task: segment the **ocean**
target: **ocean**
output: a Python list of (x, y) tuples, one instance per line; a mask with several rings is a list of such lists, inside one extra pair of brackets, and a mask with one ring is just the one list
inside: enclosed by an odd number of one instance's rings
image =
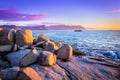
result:
[(73, 48), (78, 49), (93, 56), (105, 56), (105, 57), (116, 61), (120, 61), (120, 31), (108, 31), (102, 30), (104, 31), (87, 30), (80, 32), (75, 32), (71, 30), (33, 30), (33, 35), (36, 39), (40, 34), (44, 34), (47, 35), (50, 39), (62, 42), (64, 44), (68, 44), (72, 45)]

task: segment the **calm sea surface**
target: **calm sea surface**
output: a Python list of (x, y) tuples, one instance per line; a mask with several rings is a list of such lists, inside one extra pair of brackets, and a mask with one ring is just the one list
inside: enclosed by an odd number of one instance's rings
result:
[(39, 30), (33, 30), (33, 34), (36, 39), (39, 36), (37, 35), (43, 34), (47, 35), (50, 39), (54, 40), (59, 41), (65, 44), (71, 44), (74, 48), (78, 49), (87, 53), (90, 53), (92, 55), (103, 55), (109, 58), (113, 59), (117, 61), (120, 61), (120, 31), (87, 31), (79, 32), (69, 31), (53, 30), (48, 31), (48, 30), (41, 31)]

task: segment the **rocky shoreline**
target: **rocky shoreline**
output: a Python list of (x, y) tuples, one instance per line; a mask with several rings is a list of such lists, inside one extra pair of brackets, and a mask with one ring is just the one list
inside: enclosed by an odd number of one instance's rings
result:
[(61, 42), (53, 41), (55, 40), (50, 40), (47, 36), (43, 34), (39, 35), (37, 39), (34, 38), (32, 34), (32, 31), (27, 29), (26, 30), (16, 29), (12, 29), (0, 28), (0, 80), (119, 80), (120, 78), (120, 63), (110, 60), (104, 58), (94, 57), (84, 53), (78, 50), (73, 49), (71, 45), (69, 44), (62, 44)]

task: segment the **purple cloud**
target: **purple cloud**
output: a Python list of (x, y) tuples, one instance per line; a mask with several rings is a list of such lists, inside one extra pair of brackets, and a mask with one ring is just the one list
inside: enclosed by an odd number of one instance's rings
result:
[(120, 13), (120, 9), (116, 10), (105, 11), (105, 13)]
[(13, 9), (9, 9), (5, 10), (4, 9), (0, 9), (0, 20), (9, 21), (28, 21), (39, 20), (43, 19), (47, 17), (47, 15), (41, 14), (26, 14), (22, 13), (17, 10)]

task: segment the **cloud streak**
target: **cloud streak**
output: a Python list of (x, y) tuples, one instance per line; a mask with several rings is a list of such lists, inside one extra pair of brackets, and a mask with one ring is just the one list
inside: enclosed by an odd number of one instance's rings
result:
[(0, 20), (7, 21), (28, 21), (41, 20), (46, 18), (48, 16), (44, 14), (26, 14), (22, 13), (17, 10), (13, 9), (9, 9), (3, 10), (5, 9), (0, 9)]
[(120, 13), (120, 9), (116, 10), (105, 11), (105, 13)]

